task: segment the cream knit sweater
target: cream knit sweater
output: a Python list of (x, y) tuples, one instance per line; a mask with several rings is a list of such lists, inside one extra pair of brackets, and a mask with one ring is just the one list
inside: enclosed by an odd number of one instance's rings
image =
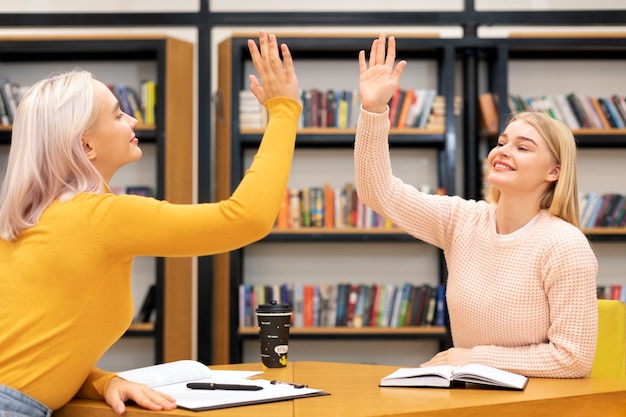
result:
[(471, 349), (471, 362), (485, 364), (532, 377), (571, 378), (583, 377), (589, 374), (594, 359), (597, 337), (597, 307), (596, 292), (597, 260), (586, 238), (579, 229), (544, 210), (523, 228), (509, 235), (499, 235), (495, 228), (495, 205), (456, 197), (423, 194), (392, 175), (387, 139), (389, 128), (388, 114), (376, 114), (361, 110), (355, 145), (355, 172), (359, 199), (412, 235), (443, 250), (448, 268), (447, 301), (454, 347)]

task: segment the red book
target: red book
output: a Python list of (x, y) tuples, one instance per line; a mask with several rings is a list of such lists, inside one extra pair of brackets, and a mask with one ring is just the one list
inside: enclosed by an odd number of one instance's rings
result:
[(303, 325), (306, 327), (313, 327), (314, 325), (314, 285), (303, 285)]
[(610, 299), (613, 300), (620, 300), (621, 298), (621, 289), (622, 291), (621, 285), (612, 285), (611, 288), (610, 295)]
[(391, 126), (394, 127), (394, 121), (397, 120), (397, 112), (401, 111), (400, 110), (399, 108), (400, 100), (400, 99), (402, 95), (402, 90), (399, 88), (397, 88), (389, 103), (389, 115)]

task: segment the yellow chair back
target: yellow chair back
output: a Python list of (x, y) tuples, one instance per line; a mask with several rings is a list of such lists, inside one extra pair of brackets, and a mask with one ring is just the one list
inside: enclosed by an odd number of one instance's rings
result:
[(598, 339), (596, 353), (591, 372), (592, 377), (626, 377), (626, 306), (623, 302), (616, 300), (608, 300), (600, 299), (598, 303), (599, 320), (598, 325)]

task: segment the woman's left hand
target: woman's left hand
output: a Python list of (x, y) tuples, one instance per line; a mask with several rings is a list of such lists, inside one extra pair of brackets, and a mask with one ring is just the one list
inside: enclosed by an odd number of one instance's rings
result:
[(457, 348), (450, 348), (450, 349), (437, 353), (433, 358), (426, 362), (420, 365), (420, 367), (434, 366), (443, 365), (447, 365), (458, 366), (465, 365), (470, 363), (471, 349)]

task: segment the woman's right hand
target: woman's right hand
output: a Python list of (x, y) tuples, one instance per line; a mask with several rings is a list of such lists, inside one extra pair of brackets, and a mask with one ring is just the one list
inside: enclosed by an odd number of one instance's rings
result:
[(407, 63), (403, 59), (394, 67), (396, 55), (396, 42), (393, 36), (389, 37), (387, 50), (385, 49), (386, 34), (380, 34), (378, 38), (373, 41), (370, 53), (369, 62), (369, 68), (365, 58), (365, 51), (361, 50), (359, 54), (359, 63), (360, 77), (359, 81), (361, 101), (363, 108), (367, 111), (375, 113), (382, 113), (386, 111), (387, 105), (398, 87), (400, 78), (403, 70)]
[(260, 51), (254, 40), (248, 39), (248, 45), (254, 66), (259, 76), (260, 80), (254, 75), (249, 75), (250, 85), (250, 89), (260, 103), (264, 103), (269, 99), (280, 96), (284, 97), (288, 97), (300, 102), (300, 92), (295, 70), (290, 52), (286, 44), (280, 44), (283, 60), (282, 62), (279, 55), (277, 39), (275, 35), (261, 31), (259, 35)]

